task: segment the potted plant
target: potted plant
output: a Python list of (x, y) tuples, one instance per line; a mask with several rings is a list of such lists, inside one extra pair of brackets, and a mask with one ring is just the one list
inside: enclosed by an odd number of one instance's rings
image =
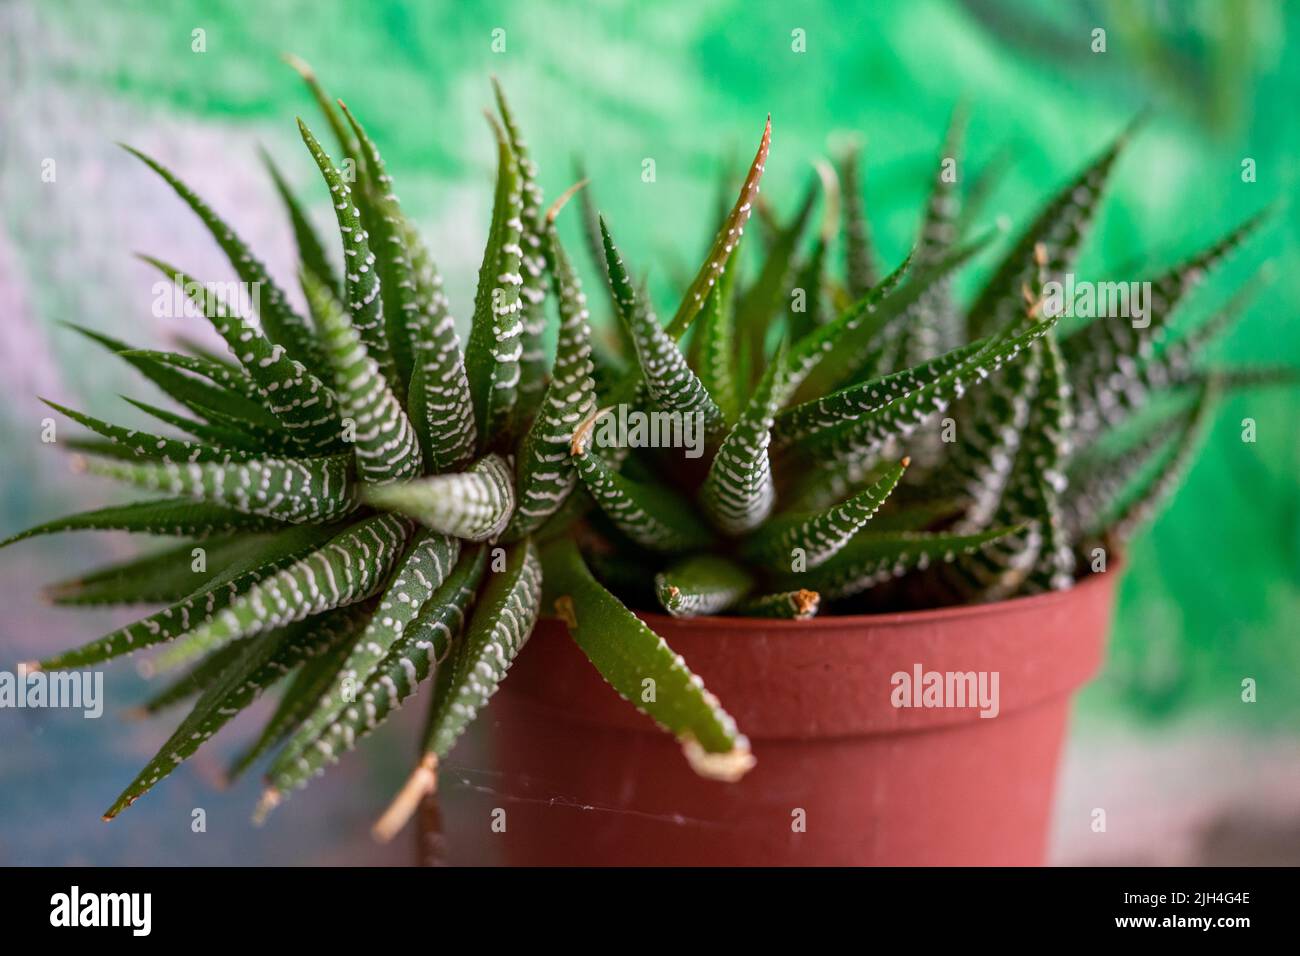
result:
[[(500, 88), (496, 88), (498, 181), (468, 339), (463, 350), (433, 260), (396, 200), (380, 152), (350, 110), (329, 100), (308, 68), (296, 60), (341, 150), (338, 166), (305, 123), (298, 124), (330, 195), (343, 246), (340, 271), (273, 163), (269, 167), (295, 227), (307, 315), (301, 314), (232, 229), (169, 169), (132, 149), (198, 214), (255, 300), (242, 309), (173, 265), (148, 258), (227, 342), (230, 355), (142, 350), (86, 329), (187, 411), (136, 405), (189, 438), (125, 428), (49, 403), (99, 437), (71, 440), (80, 466), (163, 496), (48, 522), (3, 542), (64, 530), (113, 529), (181, 537), (182, 545), (52, 586), (51, 599), (66, 605), (162, 603), (165, 608), (85, 646), (27, 666), (26, 671), (87, 668), (148, 649), (150, 672), (173, 675), (145, 706), (152, 713), (197, 695), (192, 711), (104, 817), (130, 806), (268, 688), (283, 686), (266, 727), (229, 769), (233, 777), (272, 752), (259, 818), (357, 744), (427, 680), (430, 701), (421, 761), (375, 831), (389, 838), (436, 788), (439, 766), (519, 661), (492, 721), (500, 768), (548, 798), (512, 808), (505, 858), (517, 862), (783, 863), (1038, 862), (1069, 695), (1099, 664), (1119, 545), (1173, 482), (1222, 391), (1289, 377), (1279, 370), (1204, 370), (1193, 357), (1240, 312), (1243, 301), (1173, 341), (1169, 316), (1200, 275), (1247, 237), (1260, 218), (1151, 280), (1129, 314), (1063, 324), (1076, 303), (1071, 266), (1128, 129), (1028, 224), (968, 310), (956, 307), (950, 279), (992, 239), (968, 236), (989, 177), (963, 192), (954, 175), (961, 121), (948, 132), (914, 252), (879, 276), (861, 204), (856, 153), (819, 168), (791, 221), (779, 221), (759, 200), (771, 119), (734, 203), (719, 212), (707, 253), (666, 326), (630, 273), (587, 191), (579, 192), (589, 243), (606, 278), (612, 334), (595, 334), (577, 274), (554, 228), (578, 184), (545, 207), (536, 168)], [(757, 268), (746, 272), (737, 254), (753, 210), (758, 210)], [(559, 318), (554, 360), (546, 360), (548, 298)], [(1155, 391), (1175, 396), (1163, 415), (1142, 419)], [(844, 269), (830, 264), (842, 217)], [(819, 194), (824, 201), (820, 229), (808, 239)]]

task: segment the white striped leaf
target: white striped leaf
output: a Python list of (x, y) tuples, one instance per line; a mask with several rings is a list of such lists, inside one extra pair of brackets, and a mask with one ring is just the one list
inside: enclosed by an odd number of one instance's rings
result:
[(486, 540), (500, 534), (510, 520), (515, 504), (513, 475), (508, 463), (498, 455), (490, 454), (481, 459), (464, 472), (444, 474), (398, 484), (363, 487), (362, 498), (374, 507), (403, 514), (434, 530), (468, 540)]

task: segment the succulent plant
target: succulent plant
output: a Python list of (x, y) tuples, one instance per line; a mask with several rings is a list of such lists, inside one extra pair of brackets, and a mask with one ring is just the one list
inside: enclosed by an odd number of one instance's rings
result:
[[(137, 368), (187, 413), (133, 403), (188, 439), (125, 428), (49, 403), (99, 438), (70, 440), (85, 468), (163, 496), (44, 523), (3, 543), (65, 530), (108, 529), (184, 538), (183, 544), (52, 586), (60, 605), (164, 604), (162, 611), (31, 667), (76, 669), (151, 650), (150, 672), (174, 675), (143, 708), (153, 714), (197, 695), (192, 712), (105, 814), (110, 819), (149, 790), (265, 690), (283, 685), (265, 728), (230, 767), (232, 777), (271, 755), (261, 814), (336, 761), (430, 680), (422, 761), (376, 830), (390, 836), (436, 783), (438, 766), (499, 686), (542, 613), (557, 615), (608, 683), (677, 738), (701, 775), (736, 780), (754, 763), (745, 736), (687, 665), (634, 609), (806, 619), (822, 608), (903, 607), (1004, 597), (1072, 586), (1096, 552), (1131, 533), (1190, 457), (1198, 428), (1223, 390), (1290, 377), (1276, 370), (1205, 370), (1193, 359), (1242, 310), (1243, 298), (1180, 338), (1170, 337), (1171, 315), (1200, 276), (1247, 237), (1260, 218), (1153, 279), (1148, 326), (1102, 318), (1061, 332), (1043, 290), (1071, 267), (1129, 129), (1044, 207), (963, 311), (951, 291), (953, 275), (992, 243), (992, 233), (968, 238), (992, 173), (961, 194), (953, 174), (962, 121), (948, 131), (915, 249), (889, 273), (881, 272), (867, 230), (856, 151), (818, 169), (792, 219), (782, 222), (758, 198), (770, 143), (770, 118), (736, 200), (721, 212), (705, 256), (666, 326), (623, 260), (587, 189), (579, 194), (589, 248), (597, 257), (612, 327), (593, 331), (581, 282), (555, 228), (570, 191), (545, 210), (537, 170), (500, 87), (496, 88), (497, 188), (464, 349), (432, 258), (396, 199), (380, 153), (357, 119), (298, 63), (339, 145), (338, 166), (302, 120), (298, 126), (328, 190), (342, 242), (340, 270), (276, 167), (267, 160), (297, 237), (304, 316), (232, 229), (168, 168), (132, 150), (198, 214), (244, 283), (261, 291), (256, 312), (242, 312), (172, 265), (148, 259), (209, 318), (231, 354), (139, 350), (95, 331), (80, 330)], [(605, 431), (630, 413), (698, 430), (700, 458)], [(1141, 425), (1157, 394), (1174, 396), (1172, 411)], [(756, 208), (759, 236), (741, 258), (742, 236)], [(549, 301), (557, 317), (554, 362), (547, 362)], [(1106, 432), (1133, 425), (1118, 445)], [(810, 237), (820, 194), (822, 226)]]

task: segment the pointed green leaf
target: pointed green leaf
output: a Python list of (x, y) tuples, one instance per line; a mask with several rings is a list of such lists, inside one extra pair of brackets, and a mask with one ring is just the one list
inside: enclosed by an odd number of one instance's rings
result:
[(263, 633), (321, 613), (361, 602), (378, 592), (401, 556), (410, 528), (403, 520), (391, 515), (380, 515), (366, 519), (339, 532), (325, 544), (243, 591), (225, 609), (187, 632), (186, 641), (164, 651), (154, 664), (160, 670), (170, 669), (238, 638)]
[(425, 679), (445, 662), (460, 634), (486, 566), (486, 547), (480, 546), (466, 551), (411, 625), (404, 628), (365, 681), (356, 685), (354, 705), (341, 709), (333, 720), (295, 749), (286, 749), (276, 758), (267, 776), (272, 787), (281, 794), (302, 786), (312, 777), (355, 746), (359, 740), (376, 729), (408, 699)]
[(575, 436), (572, 459), (587, 491), (595, 502), (621, 532), (641, 546), (657, 552), (672, 553), (706, 547), (713, 543), (713, 535), (688, 503), (674, 491), (662, 486), (646, 484), (622, 474), (592, 447), (592, 439), (602, 420), (597, 417)]
[(711, 465), (700, 493), (700, 500), (706, 513), (715, 525), (726, 534), (735, 535), (752, 530), (764, 522), (775, 504), (775, 492), (768, 450), (776, 410), (788, 394), (791, 378), (784, 341), (770, 363), (740, 418), (723, 440)]
[(143, 489), (224, 506), (246, 514), (262, 516), (295, 523), (326, 521), (342, 516), (355, 508), (354, 480), (350, 477), (348, 456), (333, 456), (326, 458), (287, 459), (269, 458), (225, 465), (213, 463), (175, 464), (89, 461), (86, 468), (92, 473), (125, 481)]
[(595, 388), (592, 378), (591, 347), (585, 294), (551, 223), (547, 227), (547, 254), (560, 312), (560, 325), (554, 373), (540, 409), (522, 443), (517, 484), (518, 505), (503, 538), (512, 541), (533, 533), (565, 502), (578, 476), (570, 459), (570, 443), (578, 426), (592, 415), (595, 409)]
[(1131, 125), (1121, 133), (1113, 143), (1046, 204), (1006, 255), (969, 310), (969, 336), (973, 338), (985, 336), (1016, 318), (1022, 308), (1022, 288), (1035, 280), (1035, 248), (1041, 244), (1046, 248), (1048, 256), (1047, 271), (1049, 278), (1064, 273), (1076, 255), (1099, 206), (1103, 189), (1116, 159), (1134, 131)]
[(468, 540), (487, 540), (501, 533), (511, 517), (514, 507), (513, 475), (506, 461), (494, 453), (483, 458), (465, 472), (444, 474), (399, 484), (380, 486), (365, 486), (362, 490), (363, 499), (371, 506), (403, 514), (434, 530)]
[(65, 531), (101, 530), (188, 537), (207, 537), (237, 531), (254, 531), (284, 526), (278, 520), (184, 498), (177, 498), (106, 507), (46, 522), (0, 541), (0, 547), (33, 537)]
[(338, 410), (345, 428), (342, 436), (352, 444), (359, 478), (364, 482), (378, 484), (404, 480), (420, 474), (422, 470), (422, 455), (415, 430), (375, 359), (370, 354), (357, 329), (329, 290), (308, 271), (302, 274), (304, 288), (320, 321), (323, 346), (326, 360), (333, 371)]
[(744, 567), (718, 555), (704, 554), (683, 558), (655, 576), (656, 593), (663, 608), (674, 617), (688, 617), (718, 614), (731, 608), (752, 592), (755, 586), (754, 579)]
[(933, 564), (953, 561), (963, 554), (972, 554), (1011, 533), (1014, 529), (995, 528), (967, 535), (945, 532), (921, 532), (861, 533), (833, 558), (814, 570), (782, 577), (781, 581), (815, 590), (827, 599), (841, 599), (864, 591), (914, 570), (923, 570)]
[(268, 152), (261, 150), (261, 156), (289, 216), (299, 256), (304, 268), (310, 271), (337, 294), (341, 294), (342, 287), (329, 261), (319, 237), (307, 214), (297, 199), (281, 171)]
[(776, 570), (788, 570), (797, 556), (806, 569), (815, 568), (833, 557), (865, 527), (894, 489), (910, 462), (906, 459), (892, 467), (876, 482), (847, 500), (818, 513), (784, 515), (766, 523), (743, 544), (743, 553), (748, 559)]
[(520, 297), (521, 277), (521, 189), (517, 161), (504, 134), (493, 122), (498, 144), (498, 173), (491, 228), (480, 269), (473, 316), (465, 360), (473, 401), (480, 450), (492, 448), (504, 438), (513, 418), (518, 395), (523, 328)]
[(293, 311), (280, 288), (271, 277), (262, 263), (220, 217), (170, 171), (156, 161), (132, 147), (123, 144), (124, 148), (142, 161), (157, 173), (197, 215), (212, 235), (241, 281), (257, 292), (253, 297), (258, 306), (260, 323), (272, 341), (287, 351), (290, 357), (310, 368), (318, 367), (318, 355), (311, 331), (304, 319)]
[(445, 669), (445, 677), (440, 676), (431, 706), (423, 747), (425, 752), (445, 758), (463, 732), (498, 688), (516, 655), (531, 634), (540, 607), (542, 571), (536, 547), (530, 539), (509, 547), (504, 570), (490, 573), (480, 602), (466, 628), (464, 636), (454, 647)]
[(677, 311), (667, 327), (667, 334), (675, 340), (680, 339), (703, 307), (708, 294), (721, 275), (740, 240), (758, 194), (770, 147), (771, 121), (769, 116), (757, 151), (733, 208), (720, 228), (708, 253), (687, 290)]
[[(570, 634), (603, 677), (621, 695), (681, 742), (693, 769), (704, 776), (729, 781), (739, 780), (755, 763), (748, 740), (738, 731), (734, 720), (665, 641), (593, 578), (572, 540), (560, 539), (547, 546), (545, 554), (548, 593), (554, 595), (554, 611), (565, 620)], [(649, 701), (643, 691), (649, 679), (657, 691)]]
[(71, 419), (140, 457), (167, 463), (213, 462), (223, 464), (245, 461), (252, 457), (250, 453), (231, 448), (222, 448), (184, 440), (165, 437), (147, 432), (114, 425), (76, 411), (46, 399), (40, 399), (47, 405)]
[(170, 640), (210, 620), (219, 611), (229, 606), (236, 596), (324, 543), (333, 534), (330, 526), (293, 526), (266, 538), (244, 538), (241, 552), (226, 560), (213, 576), (182, 600), (141, 620), (114, 631), (104, 637), (41, 662), (43, 668), (49, 670), (88, 666)]
[(194, 708), (156, 755), (119, 797), (104, 815), (105, 820), (110, 820), (150, 790), (242, 710), (252, 703), (264, 690), (329, 643), (328, 632), (340, 624), (328, 619), (324, 621), (309, 621), (263, 634), (248, 643), (243, 652), (202, 695)]
[(383, 660), (447, 579), (460, 555), (460, 541), (439, 533), (421, 530), (399, 563), (361, 637), (352, 648), (332, 684), (328, 686), (298, 726), (270, 772), (271, 777), (293, 765), (299, 756), (338, 719), (346, 707), (359, 701), (365, 706), (365, 698), (357, 693), (377, 672)]
[(316, 451), (331, 450), (339, 444), (339, 413), (334, 397), (319, 379), (263, 333), (254, 320), (231, 313), (223, 302), (179, 270), (153, 257), (143, 256), (143, 260), (153, 265), (180, 288), (208, 318), (257, 386), (265, 406), (301, 447)]
[(370, 355), (374, 359), (387, 381), (396, 382), (400, 379), (386, 330), (377, 261), (350, 186), (306, 125), (300, 118), (298, 124), (301, 136), (312, 155), (329, 189), (330, 197), (342, 239), (345, 304), (352, 323)]

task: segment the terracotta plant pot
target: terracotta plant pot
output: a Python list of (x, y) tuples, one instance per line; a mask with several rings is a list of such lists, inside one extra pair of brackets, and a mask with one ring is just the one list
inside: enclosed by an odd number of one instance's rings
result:
[[(645, 617), (720, 698), (750, 738), (758, 764), (740, 783), (703, 780), (690, 770), (678, 744), (616, 695), (575, 646), (558, 620), (543, 620), (490, 709), (507, 825), (496, 841), (504, 863), (530, 865), (1034, 865), (1043, 863), (1057, 765), (1072, 695), (1100, 666), (1117, 571), (1091, 576), (1069, 591), (984, 605), (885, 615), (819, 618), (807, 623), (727, 618), (680, 620), (648, 613)], [(903, 673), (913, 678), (919, 666), (923, 672), (983, 673), (989, 696), (997, 673), (997, 715), (981, 718), (979, 706), (905, 707)]]

